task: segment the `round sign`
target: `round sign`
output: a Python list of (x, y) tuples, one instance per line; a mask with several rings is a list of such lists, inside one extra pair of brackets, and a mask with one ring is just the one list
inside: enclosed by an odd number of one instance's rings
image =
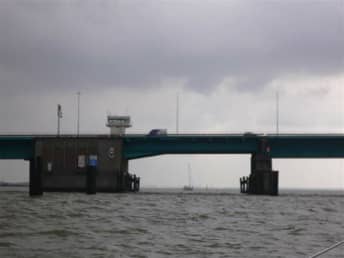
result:
[(114, 147), (110, 147), (108, 151), (108, 157), (111, 159), (113, 159), (115, 155), (115, 151)]

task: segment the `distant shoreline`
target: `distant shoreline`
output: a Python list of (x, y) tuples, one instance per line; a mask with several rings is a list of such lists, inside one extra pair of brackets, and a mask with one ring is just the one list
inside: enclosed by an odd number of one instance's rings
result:
[(29, 186), (29, 183), (27, 182), (0, 182), (0, 187), (11, 187), (26, 186), (24, 187)]
[[(293, 188), (287, 187), (283, 188), (283, 186), (280, 190), (280, 191), (285, 192), (300, 192), (298, 191), (307, 192), (312, 192), (316, 191), (323, 192), (344, 192), (344, 188)], [(239, 189), (235, 187), (227, 187), (229, 188), (223, 187), (196, 187), (193, 189), (197, 192), (198, 191), (223, 191), (221, 190), (228, 191), (236, 191)], [(183, 187), (165, 187), (153, 186), (149, 186), (147, 187), (141, 187), (142, 192), (149, 191), (170, 190), (174, 191), (175, 190), (183, 190)], [(0, 187), (29, 187), (29, 182), (8, 182), (0, 181)]]

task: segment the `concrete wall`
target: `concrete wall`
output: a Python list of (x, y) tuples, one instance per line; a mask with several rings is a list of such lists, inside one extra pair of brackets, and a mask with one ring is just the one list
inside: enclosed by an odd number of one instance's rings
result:
[[(97, 191), (105, 191), (112, 192), (125, 191), (126, 186), (123, 179), (128, 172), (128, 161), (123, 159), (122, 154), (122, 138), (106, 137), (101, 138), (91, 137), (57, 137), (55, 138), (45, 138), (37, 139), (36, 144), (36, 156), (40, 156), (42, 161), (42, 183), (43, 191), (85, 191), (86, 185), (86, 177), (87, 165), (90, 155), (97, 155), (97, 174), (96, 181)], [(83, 157), (85, 158), (83, 163)]]

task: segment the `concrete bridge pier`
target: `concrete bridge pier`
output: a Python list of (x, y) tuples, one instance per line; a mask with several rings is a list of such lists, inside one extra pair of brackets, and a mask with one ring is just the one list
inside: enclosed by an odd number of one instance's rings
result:
[(247, 193), (251, 194), (270, 195), (278, 195), (278, 171), (272, 170), (272, 159), (265, 154), (257, 153), (259, 154), (253, 154), (251, 158), (251, 173), (249, 177), (248, 184), (248, 189)]
[(254, 194), (259, 195), (278, 195), (278, 171), (272, 170), (272, 159), (269, 153), (270, 149), (266, 141), (263, 140), (260, 144), (259, 152), (252, 154), (251, 159), (251, 173), (249, 177), (244, 177), (240, 179), (240, 188), (242, 193)]
[(95, 166), (88, 165), (90, 166), (87, 167), (86, 182), (86, 193), (89, 194), (96, 194), (97, 186), (96, 188), (97, 178), (97, 171)]
[(29, 192), (30, 196), (40, 196), (43, 194), (42, 181), (42, 173), (41, 159), (40, 157), (36, 157), (31, 159), (30, 160), (29, 183)]

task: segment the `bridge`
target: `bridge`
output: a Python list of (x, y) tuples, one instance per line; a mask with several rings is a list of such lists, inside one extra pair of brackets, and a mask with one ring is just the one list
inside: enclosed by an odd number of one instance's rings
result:
[[(30, 172), (30, 184), (42, 177), (35, 175), (35, 168), (34, 161), (37, 155), (37, 142), (42, 140), (46, 141), (53, 140), (56, 142), (68, 141), (72, 142), (105, 140), (111, 142), (116, 141), (121, 143), (114, 148), (121, 150), (117, 155), (121, 157), (117, 162), (122, 174), (127, 173), (128, 161), (135, 159), (167, 154), (251, 154), (251, 173), (249, 177), (241, 179), (241, 191), (254, 194), (267, 194), (278, 195), (278, 172), (272, 170), (272, 158), (344, 158), (344, 134), (260, 134), (246, 133), (244, 134), (193, 134), (161, 135), (147, 136), (149, 135), (129, 134), (124, 136), (96, 135), (63, 135), (59, 136), (53, 135), (0, 135), (0, 159), (19, 159), (30, 160)], [(105, 154), (98, 153), (99, 156), (105, 156)]]
[[(183, 134), (173, 135), (151, 136), (140, 134), (128, 134), (123, 137), (124, 143), (123, 154), (125, 158), (129, 160), (166, 154), (248, 154), (257, 153), (259, 148), (259, 144), (264, 138), (269, 144), (271, 158), (344, 158), (344, 134), (238, 134)], [(34, 157), (34, 143), (37, 138), (56, 138), (56, 135), (0, 135), (0, 159), (22, 159), (27, 160)], [(110, 137), (107, 135), (64, 135), (60, 137), (79, 138), (91, 138)]]

